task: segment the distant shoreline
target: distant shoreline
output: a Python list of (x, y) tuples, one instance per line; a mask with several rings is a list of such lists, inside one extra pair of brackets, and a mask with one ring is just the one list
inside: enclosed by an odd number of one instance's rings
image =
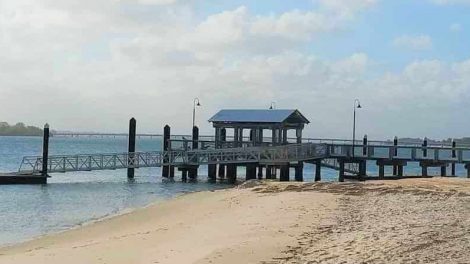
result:
[(0, 137), (42, 137), (42, 135), (0, 135)]

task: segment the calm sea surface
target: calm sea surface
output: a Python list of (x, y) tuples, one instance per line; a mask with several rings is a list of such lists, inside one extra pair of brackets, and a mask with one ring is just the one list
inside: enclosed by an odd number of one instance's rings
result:
[[(0, 245), (15, 243), (53, 232), (61, 231), (94, 220), (119, 213), (125, 210), (144, 206), (154, 202), (171, 198), (184, 193), (206, 190), (211, 190), (230, 187), (230, 185), (220, 183), (216, 184), (206, 183), (207, 168), (202, 166), (198, 183), (181, 183), (178, 174), (175, 182), (162, 181), (160, 168), (137, 169), (135, 180), (131, 182), (127, 180), (126, 170), (53, 174), (46, 185), (20, 185), (0, 186)], [(127, 139), (123, 137), (112, 138), (84, 137), (77, 138), (53, 137), (50, 143), (50, 154), (82, 154), (123, 152), (127, 151)], [(0, 137), (0, 171), (18, 171), (22, 157), (28, 155), (40, 155), (42, 144), (41, 138), (29, 137)], [(142, 138), (137, 140), (137, 151), (150, 151), (161, 150), (161, 138)], [(337, 178), (337, 172), (329, 169), (322, 170), (323, 180), (334, 182)], [(406, 169), (406, 174), (415, 175), (421, 172), (418, 164), (411, 164)], [(314, 169), (312, 165), (305, 165), (305, 175), (306, 181), (312, 181)], [(377, 174), (377, 169), (371, 161), (368, 167), (369, 173)], [(464, 175), (464, 168), (458, 165), (457, 170), (458, 174)], [(437, 174), (439, 169), (430, 169), (430, 174)], [(239, 175), (243, 178), (244, 172), (240, 170)]]

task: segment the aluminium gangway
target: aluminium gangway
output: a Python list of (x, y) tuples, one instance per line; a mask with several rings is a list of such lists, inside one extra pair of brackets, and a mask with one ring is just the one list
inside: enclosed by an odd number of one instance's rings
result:
[[(130, 168), (158, 167), (170, 165), (174, 166), (191, 165), (224, 164), (249, 163), (272, 164), (305, 161), (317, 159), (322, 159), (328, 156), (326, 144), (304, 143), (279, 146), (235, 148), (200, 150), (179, 150), (129, 153), (91, 154), (67, 155), (61, 155), (49, 156), (48, 161), (48, 173), (63, 172), (104, 170), (112, 170)], [(19, 171), (22, 173), (39, 173), (42, 169), (43, 158), (39, 156), (28, 156), (23, 158)]]
[[(61, 172), (105, 170), (111, 170), (131, 168), (159, 167), (168, 165), (177, 166), (194, 165), (259, 163), (263, 165), (274, 165), (293, 162), (321, 160), (323, 166), (334, 169), (338, 169), (340, 160), (353, 160), (407, 162), (419, 162), (425, 165), (434, 163), (449, 164), (464, 164), (470, 173), (470, 147), (433, 146), (376, 144), (372, 145), (353, 145), (346, 143), (304, 143), (278, 146), (266, 146), (216, 149), (190, 150), (186, 149), (165, 151), (125, 153), (64, 155), (48, 156), (48, 173)], [(28, 156), (23, 158), (19, 171), (21, 173), (39, 173), (42, 169), (42, 156)], [(355, 164), (347, 164), (344, 169), (347, 173), (358, 174), (358, 169)]]

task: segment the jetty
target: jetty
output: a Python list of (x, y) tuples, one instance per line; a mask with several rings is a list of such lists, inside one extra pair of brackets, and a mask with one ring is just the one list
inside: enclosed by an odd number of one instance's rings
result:
[[(311, 122), (298, 110), (230, 110), (222, 110), (209, 119), (214, 129), (214, 136), (199, 136), (199, 128), (195, 125), (190, 136), (172, 136), (170, 126), (166, 125), (163, 130), (163, 145), (161, 150), (146, 152), (136, 152), (136, 121), (133, 117), (129, 122), (128, 151), (123, 153), (110, 153), (63, 155), (49, 155), (49, 125), (44, 126), (43, 156), (27, 156), (23, 158), (18, 172), (0, 175), (0, 184), (11, 183), (46, 183), (50, 173), (60, 173), (86, 171), (127, 169), (127, 177), (133, 179), (136, 168), (160, 167), (164, 178), (175, 178), (175, 170), (180, 171), (182, 181), (198, 179), (199, 166), (207, 165), (209, 181), (224, 180), (235, 183), (240, 166), (245, 172), (245, 179), (271, 179), (303, 181), (304, 164), (314, 164), (314, 181), (322, 181), (321, 167), (331, 168), (338, 171), (338, 181), (342, 182), (346, 179), (356, 180), (399, 179), (406, 177), (404, 171), (409, 162), (418, 162), (423, 172), (417, 177), (429, 177), (427, 168), (438, 167), (442, 176), (455, 176), (455, 164), (463, 164), (467, 170), (467, 176), (470, 177), (470, 147), (458, 147), (454, 141), (451, 145), (429, 145), (427, 138), (420, 144), (399, 143), (397, 137), (392, 141), (368, 141), (367, 136), (359, 141), (330, 139), (311, 139), (302, 137), (304, 127)], [(378, 167), (379, 175), (368, 175), (367, 163), (373, 161)], [(392, 175), (385, 175), (385, 167), (392, 167)], [(291, 168), (294, 174), (291, 178)]]

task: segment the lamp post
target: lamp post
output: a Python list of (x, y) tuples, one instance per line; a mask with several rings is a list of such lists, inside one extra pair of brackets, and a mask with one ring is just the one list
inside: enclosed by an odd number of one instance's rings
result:
[(276, 102), (271, 102), (270, 108), (268, 109), (272, 110), (276, 109)]
[(354, 106), (353, 123), (353, 134), (352, 151), (352, 155), (354, 158), (355, 154), (355, 140), (356, 122), (356, 109), (361, 109), (362, 107), (359, 100), (357, 99), (355, 99), (354, 102)]
[(193, 110), (192, 123), (192, 127), (195, 127), (195, 123), (196, 107), (202, 106), (201, 105), (199, 99), (200, 98), (194, 98), (193, 105)]

